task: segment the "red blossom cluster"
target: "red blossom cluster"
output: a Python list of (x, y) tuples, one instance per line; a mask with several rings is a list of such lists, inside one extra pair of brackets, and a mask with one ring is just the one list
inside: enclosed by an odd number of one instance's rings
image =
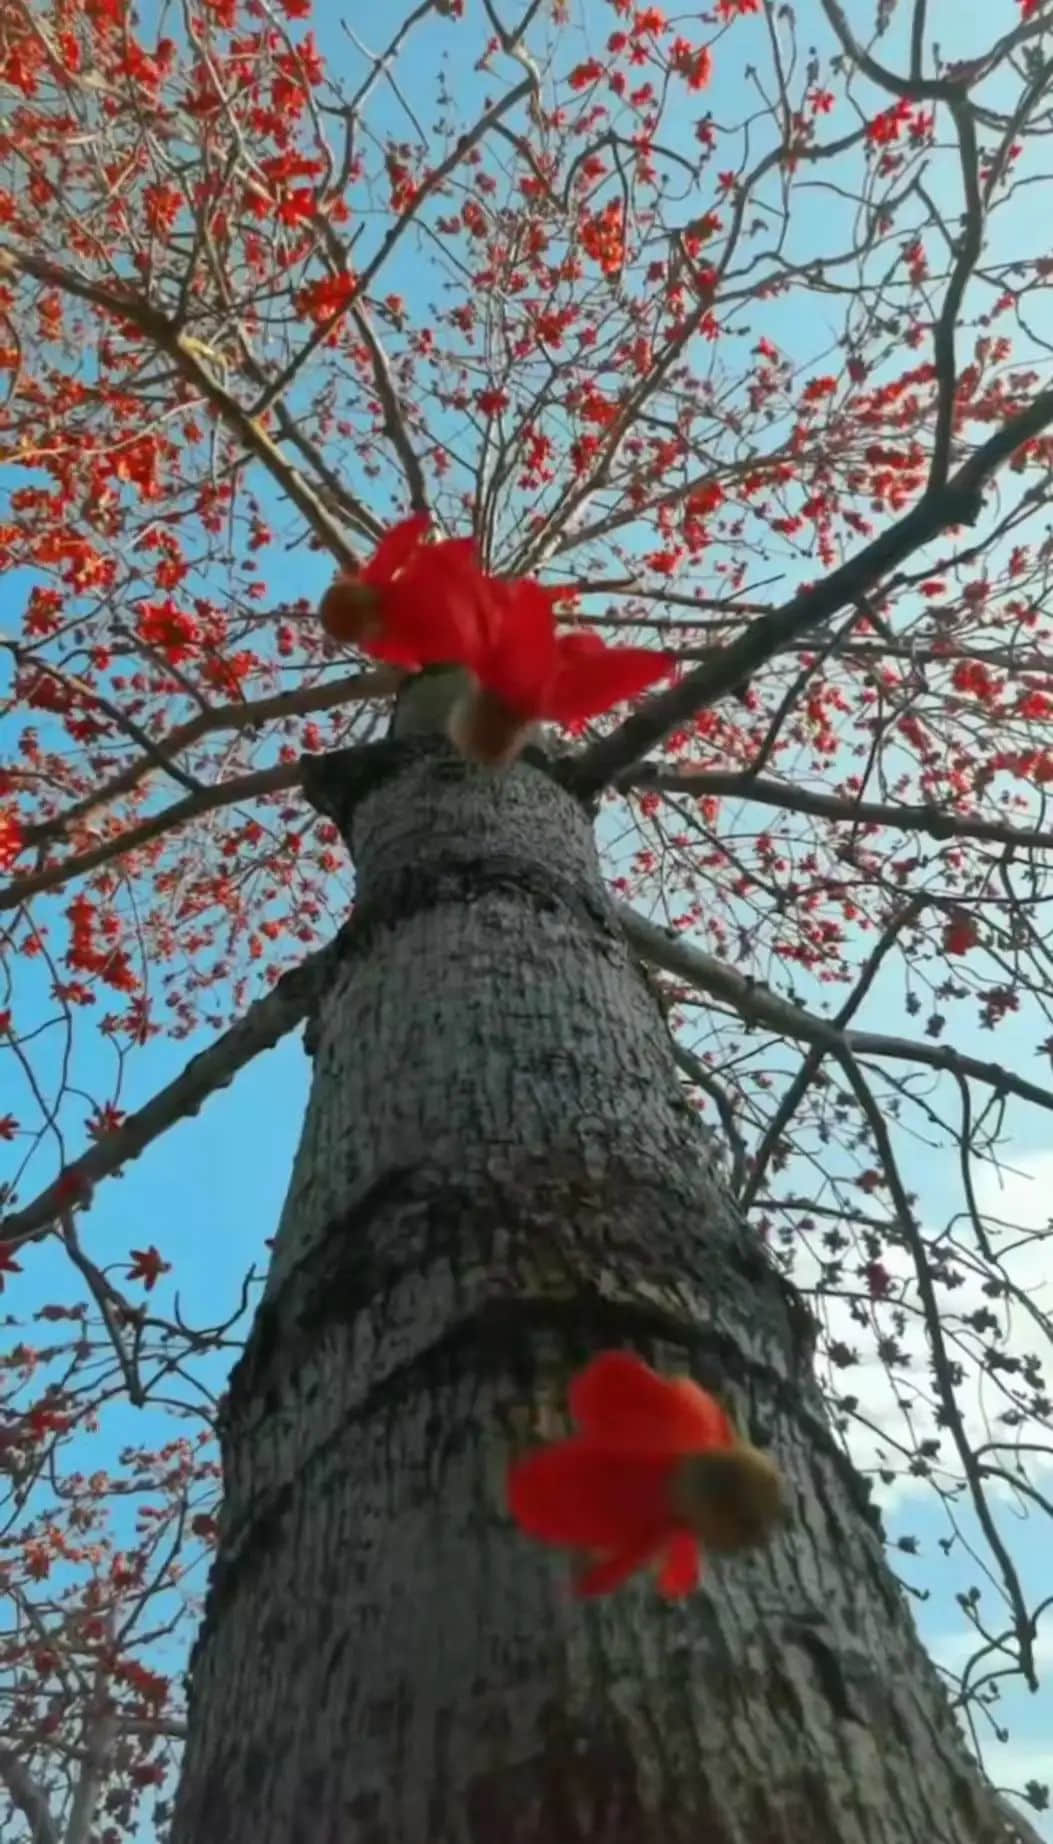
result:
[[(71, 940), (66, 956), (66, 964), (75, 971), (93, 974), (117, 991), (132, 992), (138, 990), (139, 982), (127, 951), (119, 945), (122, 929), (120, 919), (110, 911), (100, 913), (99, 907), (80, 893), (67, 908), (66, 914), (71, 926)], [(76, 983), (66, 983), (62, 990), (66, 998), (76, 1003), (92, 1003), (93, 993)]]
[(18, 813), (12, 808), (0, 808), (0, 871), (9, 871), (24, 848), (24, 833)]

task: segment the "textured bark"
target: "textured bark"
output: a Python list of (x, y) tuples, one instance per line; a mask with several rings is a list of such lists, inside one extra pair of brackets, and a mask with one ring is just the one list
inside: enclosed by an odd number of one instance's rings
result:
[[(314, 1085), (259, 1318), (232, 1379), (224, 1416), (225, 1499), (220, 1548), (192, 1670), (190, 1733), (174, 1844), (778, 1844), (994, 1844), (1012, 1830), (972, 1766), (884, 1557), (865, 1492), (831, 1440), (810, 1370), (810, 1321), (729, 1209), (696, 1118), (681, 1096), (666, 1028), (605, 898), (588, 818), (536, 756), (499, 777), (463, 766), (444, 746), (417, 737), (332, 757), (314, 774), (313, 796), (345, 826), (358, 871), (357, 901), (338, 974), (314, 1026)], [(596, 1606), (572, 1601), (565, 1559), (526, 1542), (508, 1523), (502, 1486), (510, 1452), (560, 1428), (568, 1373), (603, 1345), (623, 1345), (723, 1389), (743, 1428), (776, 1453), (790, 1483), (791, 1515), (769, 1551), (709, 1568), (702, 1592), (685, 1604), (665, 1605), (647, 1580)]]

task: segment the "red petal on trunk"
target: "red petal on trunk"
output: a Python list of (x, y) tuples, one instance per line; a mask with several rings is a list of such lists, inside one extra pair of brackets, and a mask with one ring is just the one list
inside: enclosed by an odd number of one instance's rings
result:
[(597, 715), (626, 700), (634, 697), (672, 671), (675, 661), (671, 655), (634, 647), (614, 648), (579, 645), (584, 636), (563, 636), (558, 643), (558, 667), (545, 697), (542, 715), (555, 723), (567, 723)]
[(656, 1543), (671, 1528), (666, 1496), (671, 1467), (668, 1460), (614, 1455), (598, 1451), (587, 1442), (573, 1439), (533, 1452), (514, 1464), (509, 1473), (508, 1496), (511, 1513), (526, 1533), (549, 1542), (608, 1552), (643, 1543)]
[(594, 1597), (612, 1592), (650, 1561), (660, 1546), (662, 1538), (656, 1540), (644, 1539), (582, 1569), (575, 1580), (575, 1593), (581, 1597)]
[(677, 1598), (692, 1592), (698, 1585), (701, 1569), (701, 1563), (699, 1543), (693, 1532), (679, 1531), (674, 1534), (668, 1545), (658, 1580), (659, 1591), (668, 1598)]
[(609, 1453), (655, 1456), (675, 1456), (733, 1444), (734, 1436), (727, 1414), (715, 1398), (688, 1379), (662, 1379), (640, 1358), (631, 1352), (613, 1351), (599, 1354), (572, 1382), (569, 1395), (570, 1411), (590, 1444)]

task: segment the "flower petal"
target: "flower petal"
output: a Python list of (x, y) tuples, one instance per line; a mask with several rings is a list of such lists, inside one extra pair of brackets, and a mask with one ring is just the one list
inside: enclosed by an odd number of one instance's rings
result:
[(560, 636), (557, 645), (558, 666), (546, 694), (542, 714), (551, 721), (563, 724), (597, 715), (628, 699), (632, 698), (671, 672), (675, 663), (673, 655), (635, 647), (601, 648), (580, 646), (583, 635)]
[(390, 582), (397, 571), (405, 565), (423, 541), (430, 527), (430, 514), (421, 513), (410, 516), (383, 534), (372, 559), (362, 571), (362, 580), (373, 585), (381, 585)]
[(655, 1543), (672, 1527), (667, 1501), (670, 1460), (602, 1453), (585, 1440), (573, 1439), (532, 1452), (511, 1466), (508, 1483), (508, 1503), (513, 1516), (527, 1534), (549, 1542), (607, 1552), (644, 1542)]
[(660, 1532), (656, 1537), (644, 1538), (634, 1545), (627, 1546), (584, 1567), (578, 1574), (575, 1581), (575, 1593), (580, 1597), (587, 1598), (610, 1593), (650, 1561), (660, 1546), (664, 1535)]
[(374, 588), (380, 614), (380, 630), (367, 635), (365, 649), (372, 657), (392, 664), (414, 666), (457, 664), (472, 668), (484, 646), (489, 622), (487, 608), (494, 586), (477, 565), (474, 542), (468, 538), (418, 546), (394, 580)]
[(393, 664), (422, 666), (444, 664), (470, 665), (478, 650), (479, 619), (476, 605), (486, 586), (473, 578), (450, 575), (426, 579), (415, 565), (381, 592), (382, 626), (380, 633), (367, 636), (361, 645), (372, 657)]
[(607, 651), (607, 644), (601, 635), (594, 629), (576, 629), (558, 636), (558, 649), (561, 657), (591, 657)]
[(589, 1443), (608, 1453), (671, 1456), (731, 1445), (735, 1437), (729, 1418), (717, 1400), (688, 1378), (663, 1379), (635, 1354), (624, 1351), (601, 1352), (572, 1382), (569, 1396), (570, 1410)]
[(548, 688), (557, 666), (553, 594), (529, 579), (491, 583), (493, 594), (489, 605), (492, 621), (489, 644), (481, 654), (475, 669), (481, 683), (514, 713), (528, 719), (542, 715)]
[(701, 1566), (699, 1543), (694, 1533), (689, 1531), (676, 1531), (667, 1546), (658, 1580), (659, 1592), (668, 1598), (678, 1598), (694, 1591), (699, 1582)]

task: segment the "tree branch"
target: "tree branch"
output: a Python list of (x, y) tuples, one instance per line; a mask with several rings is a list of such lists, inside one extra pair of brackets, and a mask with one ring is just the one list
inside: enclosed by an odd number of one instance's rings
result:
[(411, 511), (420, 513), (428, 511), (428, 496), (421, 463), (412, 445), (397, 396), (389, 362), (381, 342), (364, 307), (357, 303), (351, 310), (354, 322), (369, 354), (374, 387), (384, 413), (384, 429), (401, 463), (409, 491)]
[[(178, 755), (205, 737), (218, 731), (252, 729), (269, 720), (324, 711), (338, 705), (384, 697), (396, 689), (404, 675), (399, 669), (383, 666), (373, 670), (337, 678), (266, 697), (207, 709), (169, 733), (157, 747), (167, 756)], [(118, 772), (107, 782), (59, 815), (25, 828), (25, 842), (30, 845), (63, 836), (95, 810), (109, 804), (138, 785), (156, 765), (150, 760), (137, 760)]]
[(196, 1115), (211, 1093), (228, 1085), (242, 1068), (298, 1026), (311, 1009), (339, 964), (342, 943), (339, 935), (279, 978), (270, 991), (251, 1003), (242, 1017), (203, 1051), (191, 1059), (177, 1077), (131, 1115), (112, 1133), (89, 1148), (31, 1202), (0, 1220), (0, 1241), (13, 1242), (27, 1239), (50, 1227), (68, 1207), (71, 1190), (88, 1190), (138, 1156), (178, 1120)]
[(50, 866), (12, 881), (0, 890), (0, 912), (16, 908), (34, 896), (56, 888), (142, 846), (167, 831), (183, 825), (209, 811), (299, 785), (302, 773), (302, 757), (295, 761), (216, 783), (167, 807), (112, 838)]
[(957, 132), (960, 165), (965, 201), (965, 210), (955, 260), (940, 312), (933, 330), (933, 357), (937, 375), (937, 411), (929, 476), (929, 488), (939, 488), (946, 480), (950, 461), (957, 393), (955, 330), (965, 288), (982, 251), (984, 217), (979, 180), (979, 160), (974, 120), (970, 106), (965, 99), (952, 99), (949, 106)]
[(75, 1789), (63, 1844), (89, 1844), (92, 1827), (118, 1727), (116, 1716), (105, 1708), (106, 1680), (101, 1663), (97, 1670), (91, 1706), (85, 1726), (85, 1751)]
[(1021, 1670), (1030, 1690), (1037, 1690), (1033, 1648), (1033, 1623), (1028, 1614), (1018, 1575), (992, 1517), (983, 1486), (981, 1472), (959, 1409), (951, 1361), (947, 1352), (940, 1310), (923, 1239), (899, 1172), (885, 1118), (846, 1040), (836, 1054), (869, 1129), (889, 1188), (900, 1235), (912, 1259), (943, 1416), (968, 1484), (973, 1508), (988, 1545), (1001, 1570), (1003, 1587), (1011, 1608)]
[(296, 468), (288, 461), (264, 427), (217, 379), (199, 355), (198, 343), (141, 297), (95, 283), (45, 258), (7, 246), (0, 249), (0, 265), (9, 265), (22, 274), (87, 302), (117, 320), (131, 324), (171, 359), (179, 372), (250, 454), (260, 461), (345, 572), (354, 573), (360, 564), (357, 554), (349, 544), (344, 530)]
[(746, 1145), (738, 1129), (735, 1111), (730, 1098), (706, 1067), (696, 1055), (678, 1042), (674, 1035), (672, 1040), (674, 1060), (688, 1081), (713, 1099), (731, 1155), (730, 1189), (737, 1195), (743, 1183), (748, 1163)]
[(950, 812), (933, 805), (859, 801), (785, 784), (773, 779), (746, 773), (665, 769), (660, 765), (644, 763), (617, 779), (615, 785), (621, 793), (652, 790), (695, 797), (709, 795), (743, 799), (784, 810), (818, 816), (836, 822), (894, 828), (906, 832), (920, 832), (938, 840), (968, 838), (1004, 845), (1053, 850), (1053, 831), (1012, 827), (1002, 822)]
[(617, 904), (615, 910), (630, 942), (647, 960), (733, 1008), (744, 1021), (761, 1024), (779, 1035), (821, 1046), (830, 1053), (910, 1062), (979, 1081), (1001, 1094), (1012, 1094), (1046, 1111), (1053, 1111), (1053, 1094), (994, 1064), (961, 1054), (949, 1046), (914, 1041), (867, 1031), (844, 1031), (772, 992), (770, 988), (643, 918), (626, 905)]
[(29, 1823), (32, 1844), (60, 1844), (58, 1831), (50, 1812), (46, 1796), (11, 1749), (0, 1744), (0, 1776), (13, 1802)]
[[(750, 1172), (741, 1196), (741, 1206), (744, 1211), (752, 1207), (765, 1177), (768, 1164), (797, 1109), (807, 1093), (827, 1051), (823, 1044), (813, 1043), (804, 1057), (798, 1070), (782, 1097), (774, 1115), (765, 1130), (751, 1164)], [(902, 910), (883, 933), (863, 970), (861, 977), (833, 1021), (833, 1029), (841, 1036), (867, 995), (880, 968), (900, 932), (917, 918), (924, 904), (924, 898), (913, 898)]]
[(985, 442), (941, 488), (927, 489), (915, 507), (822, 581), (801, 590), (785, 605), (758, 618), (735, 640), (669, 690), (652, 698), (608, 735), (591, 746), (567, 769), (567, 780), (580, 797), (592, 797), (678, 727), (749, 679), (776, 653), (848, 605), (859, 601), (887, 571), (900, 563), (951, 525), (976, 523), (983, 511), (982, 488), (1017, 449), (1053, 421), (1053, 389), (1047, 389)]

